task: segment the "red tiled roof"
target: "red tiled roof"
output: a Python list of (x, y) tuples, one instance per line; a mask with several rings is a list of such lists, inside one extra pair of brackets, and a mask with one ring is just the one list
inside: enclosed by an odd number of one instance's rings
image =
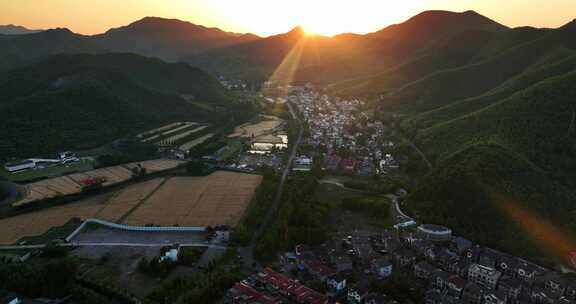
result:
[(357, 161), (355, 159), (351, 158), (347, 158), (343, 160), (341, 164), (345, 169), (353, 169), (356, 165)]
[(448, 281), (451, 283), (452, 283), (459, 288), (464, 288), (467, 282), (467, 281), (457, 275), (453, 275), (449, 277)]
[(259, 292), (253, 288), (242, 283), (236, 283), (232, 289), (234, 293), (241, 295), (246, 297), (246, 302), (251, 301), (257, 301), (263, 304), (276, 304), (281, 302), (269, 296)]
[(328, 297), (318, 292), (313, 290), (298, 282), (291, 279), (283, 274), (277, 273), (269, 269), (265, 269), (264, 273), (260, 276), (262, 280), (277, 287), (281, 291), (285, 293), (294, 297), (298, 301), (303, 303), (312, 304), (323, 304), (327, 303)]

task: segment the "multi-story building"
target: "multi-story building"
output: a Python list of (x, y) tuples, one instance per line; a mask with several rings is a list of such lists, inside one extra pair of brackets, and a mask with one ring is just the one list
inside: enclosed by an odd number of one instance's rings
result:
[(468, 271), (468, 280), (475, 283), (479, 284), (479, 285), (489, 289), (495, 289), (501, 276), (501, 273), (497, 270), (493, 268), (486, 266), (478, 264), (472, 264)]

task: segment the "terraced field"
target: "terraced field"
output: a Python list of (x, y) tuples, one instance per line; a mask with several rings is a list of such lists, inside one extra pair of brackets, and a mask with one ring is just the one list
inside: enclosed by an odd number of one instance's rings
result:
[(155, 134), (159, 134), (166, 131), (170, 130), (182, 125), (182, 124), (186, 124), (183, 122), (176, 122), (161, 127), (144, 132), (137, 135), (138, 138), (146, 138), (151, 136)]
[(150, 173), (168, 170), (174, 168), (184, 162), (173, 160), (151, 160), (143, 162), (133, 163), (111, 167), (98, 169), (81, 173), (52, 178), (35, 182), (25, 185), (27, 195), (21, 200), (12, 205), (18, 206), (49, 198), (73, 194), (78, 193), (82, 190), (81, 181), (90, 178), (103, 177), (106, 181), (103, 186), (111, 186), (126, 181), (131, 178), (132, 174), (131, 169), (140, 165)]
[(164, 143), (169, 143), (177, 145), (188, 146), (198, 138), (204, 137), (206, 132), (201, 132), (210, 126), (193, 122), (177, 122), (179, 123), (174, 123), (137, 135), (137, 137), (141, 142), (150, 143), (157, 145)]
[(205, 141), (214, 136), (214, 134), (210, 133), (195, 139), (180, 146), (179, 149), (185, 151), (189, 150), (198, 145), (203, 143)]

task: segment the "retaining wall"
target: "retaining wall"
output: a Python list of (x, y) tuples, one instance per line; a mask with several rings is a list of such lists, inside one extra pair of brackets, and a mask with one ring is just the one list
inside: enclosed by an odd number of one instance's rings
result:
[(132, 226), (114, 223), (98, 219), (87, 219), (73, 232), (66, 238), (68, 242), (81, 232), (87, 224), (96, 224), (104, 226), (109, 228), (122, 230), (126, 231), (143, 232), (202, 232), (206, 231), (206, 227), (164, 227)]

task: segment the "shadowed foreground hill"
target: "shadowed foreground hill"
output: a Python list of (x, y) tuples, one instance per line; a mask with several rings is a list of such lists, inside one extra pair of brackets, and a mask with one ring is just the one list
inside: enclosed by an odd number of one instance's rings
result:
[[(106, 55), (60, 55), (34, 65), (0, 74), (0, 127), (0, 154), (3, 158), (12, 157), (25, 157), (67, 149), (77, 149), (94, 147), (131, 134), (174, 120), (209, 121), (216, 119), (222, 122), (236, 119), (243, 114), (242, 106), (234, 103), (217, 81), (201, 71), (183, 64), (167, 64), (155, 59), (144, 58), (136, 55), (110, 54)], [(193, 104), (179, 96), (183, 93), (195, 96)], [(219, 107), (203, 106), (218, 104)]]

